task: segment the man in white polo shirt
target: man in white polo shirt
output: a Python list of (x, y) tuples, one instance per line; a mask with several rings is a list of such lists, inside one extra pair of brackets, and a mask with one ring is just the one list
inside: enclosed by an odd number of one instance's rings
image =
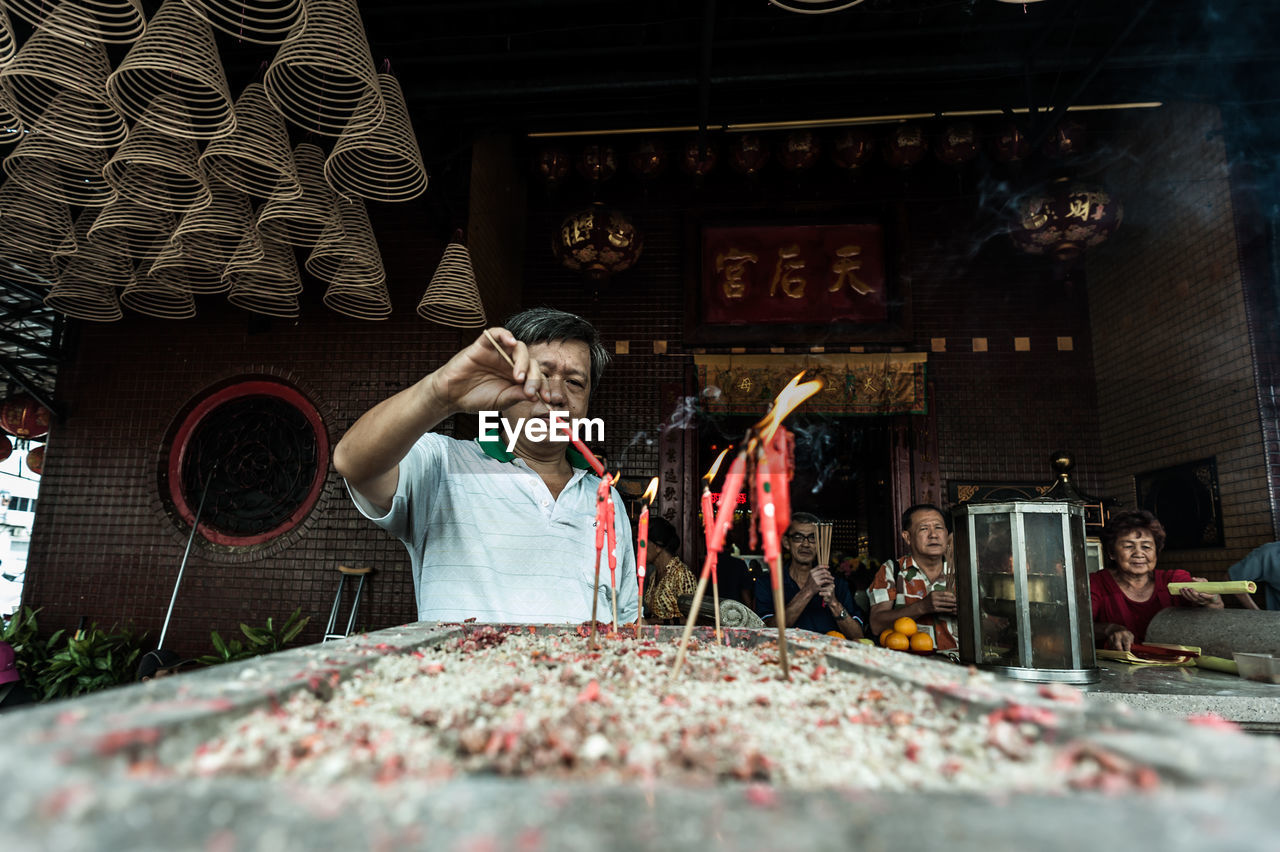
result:
[[(362, 415), (337, 444), (333, 460), (361, 513), (403, 541), (409, 551), (419, 620), (524, 623), (578, 623), (591, 618), (594, 577), (596, 500), (600, 480), (567, 442), (538, 438), (537, 430), (513, 429), (519, 421), (550, 420), (551, 411), (567, 411), (570, 419), (583, 418), (609, 356), (593, 326), (577, 315), (540, 307), (522, 312), (488, 333), (514, 362), (513, 367), (483, 334), (434, 372)], [(638, 607), (634, 555), (625, 506), (614, 489), (619, 621), (633, 621)], [(504, 429), (475, 441), (461, 441), (428, 431), (454, 413), (500, 411)], [(603, 622), (612, 616), (607, 558), (602, 553), (598, 616)], [(509, 430), (515, 431), (514, 446), (508, 451)]]

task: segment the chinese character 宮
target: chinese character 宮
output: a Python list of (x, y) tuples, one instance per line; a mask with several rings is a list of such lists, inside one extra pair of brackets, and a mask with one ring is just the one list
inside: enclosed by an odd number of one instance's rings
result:
[(733, 248), (725, 252), (718, 253), (716, 257), (716, 271), (720, 278), (720, 283), (726, 298), (733, 299), (739, 299), (745, 297), (747, 265), (758, 263), (758, 257), (753, 253)]

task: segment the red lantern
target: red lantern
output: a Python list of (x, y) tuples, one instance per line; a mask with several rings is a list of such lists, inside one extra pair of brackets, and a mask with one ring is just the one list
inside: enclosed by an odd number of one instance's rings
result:
[(852, 170), (859, 168), (869, 160), (874, 151), (874, 137), (868, 132), (859, 128), (850, 128), (841, 131), (835, 138), (832, 145), (831, 154), (832, 161), (841, 169)]
[(641, 179), (652, 179), (664, 172), (668, 161), (667, 150), (660, 140), (643, 140), (628, 154), (628, 165), (632, 174)]
[(45, 453), (45, 445), (39, 445), (29, 451), (26, 458), (26, 465), (32, 472), (38, 475), (42, 475)]
[(748, 133), (737, 135), (730, 146), (730, 157), (733, 168), (740, 173), (749, 176), (753, 176), (766, 165), (769, 159), (769, 149), (758, 135)]
[(896, 128), (889, 136), (886, 144), (885, 157), (890, 164), (902, 168), (908, 168), (920, 162), (929, 150), (923, 129), (917, 124), (903, 124)]
[(584, 147), (579, 156), (577, 164), (579, 173), (588, 180), (597, 183), (606, 181), (613, 177), (617, 170), (616, 159), (614, 149), (606, 145), (593, 144)]
[(50, 423), (50, 412), (28, 394), (17, 394), (7, 399), (0, 407), (0, 428), (18, 438), (38, 438), (48, 434)]
[(1051, 254), (1061, 261), (1071, 260), (1088, 248), (1102, 243), (1120, 226), (1123, 215), (1123, 206), (1102, 188), (1060, 178), (1042, 190), (1029, 194), (1018, 206), (1018, 219), (1010, 233), (1014, 243), (1024, 252), (1035, 255)]
[(569, 173), (571, 160), (568, 151), (558, 145), (541, 149), (536, 155), (534, 163), (534, 175), (549, 186), (554, 186), (560, 183)]
[(1042, 151), (1047, 157), (1059, 159), (1078, 154), (1083, 150), (1084, 144), (1085, 130), (1082, 124), (1070, 118), (1066, 118), (1057, 125), (1042, 146)]
[(1011, 120), (1001, 124), (997, 130), (994, 139), (994, 156), (997, 161), (1005, 163), (1017, 162), (1026, 158), (1030, 152), (1030, 143), (1023, 128), (1017, 123)]
[(955, 166), (969, 162), (977, 155), (979, 144), (978, 133), (971, 122), (959, 122), (945, 127), (939, 138), (936, 151), (937, 158), (945, 164)]
[(11, 456), (13, 449), (13, 445), (11, 439), (5, 435), (0, 435), (0, 462), (2, 462)]
[(704, 177), (713, 170), (717, 162), (717, 155), (714, 147), (709, 144), (700, 144), (696, 137), (689, 140), (684, 147), (681, 159), (682, 168), (689, 174), (697, 178)]
[(783, 167), (791, 171), (802, 171), (811, 168), (816, 162), (820, 153), (820, 144), (814, 134), (809, 131), (795, 131), (788, 134), (785, 138), (781, 149), (780, 158)]
[(612, 275), (630, 268), (639, 258), (643, 244), (642, 235), (621, 211), (608, 208), (598, 202), (589, 207), (572, 215), (564, 221), (553, 239), (553, 250), (560, 262), (569, 269), (582, 272), (593, 281), (602, 282)]

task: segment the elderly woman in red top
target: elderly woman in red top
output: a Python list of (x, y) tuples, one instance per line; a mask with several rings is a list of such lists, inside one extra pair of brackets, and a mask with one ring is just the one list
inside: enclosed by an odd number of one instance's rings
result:
[(1223, 608), (1221, 597), (1184, 589), (1180, 595), (1172, 595), (1167, 587), (1170, 582), (1204, 582), (1203, 578), (1192, 577), (1184, 569), (1156, 570), (1156, 562), (1166, 540), (1165, 530), (1153, 514), (1144, 510), (1122, 512), (1110, 518), (1102, 534), (1103, 549), (1108, 558), (1106, 568), (1089, 576), (1095, 640), (1099, 647), (1128, 652), (1134, 643), (1143, 641), (1148, 625), (1157, 613), (1168, 607), (1193, 605)]

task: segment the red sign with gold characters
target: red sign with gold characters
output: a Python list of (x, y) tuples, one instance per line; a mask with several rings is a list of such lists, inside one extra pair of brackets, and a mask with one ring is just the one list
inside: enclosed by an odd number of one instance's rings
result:
[(702, 232), (702, 322), (715, 324), (880, 323), (888, 319), (883, 227), (873, 224), (789, 226), (706, 226)]

